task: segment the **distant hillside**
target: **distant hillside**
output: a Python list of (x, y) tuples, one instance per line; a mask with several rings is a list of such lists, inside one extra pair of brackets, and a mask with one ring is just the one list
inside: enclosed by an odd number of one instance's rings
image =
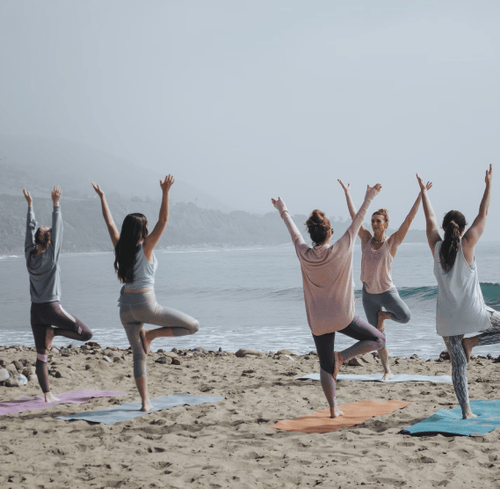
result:
[[(159, 243), (160, 249), (172, 246), (237, 246), (270, 245), (285, 243), (290, 241), (288, 232), (277, 212), (273, 212), (263, 215), (256, 215), (241, 211), (226, 213), (220, 211), (203, 209), (192, 203), (178, 203), (171, 206), (170, 217), (166, 230)], [(63, 252), (112, 251), (112, 246), (102, 217), (100, 203), (97, 198), (81, 199), (64, 198), (64, 194), (61, 203), (64, 224)], [(27, 206), (25, 198), (0, 194), (0, 255), (23, 253)], [(150, 220), (150, 229), (156, 222), (160, 203), (147, 202), (136, 197), (128, 200), (110, 199), (110, 207), (119, 229), (126, 214), (133, 212), (143, 212)], [(49, 198), (34, 198), (35, 215), (39, 225), (51, 225), (52, 202)], [(350, 225), (350, 221), (336, 222), (331, 219), (335, 233), (334, 237), (338, 239)], [(418, 242), (426, 240), (423, 231), (409, 231), (406, 242)], [(293, 218), (306, 239), (305, 223), (307, 216), (296, 214)]]
[[(94, 181), (98, 182), (108, 195), (117, 195), (127, 199), (134, 196), (142, 199), (150, 196), (154, 198), (161, 196), (158, 180), (162, 176), (144, 167), (143, 162), (135, 163), (79, 143), (64, 140), (0, 134), (0, 193), (19, 196), (23, 187), (28, 188), (33, 196), (45, 197), (55, 184), (62, 187), (66, 195), (78, 198), (85, 198), (95, 195), (89, 182)], [(172, 202), (194, 202), (200, 207), (228, 212), (234, 209), (203, 191), (177, 179), (171, 193)], [(167, 164), (164, 172), (168, 172)]]

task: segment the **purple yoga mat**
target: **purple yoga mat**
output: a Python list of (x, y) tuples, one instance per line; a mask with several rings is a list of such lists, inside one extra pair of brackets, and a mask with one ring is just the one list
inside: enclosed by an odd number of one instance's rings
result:
[(66, 404), (68, 403), (81, 404), (89, 402), (91, 398), (106, 397), (111, 397), (129, 394), (125, 392), (92, 390), (93, 389), (86, 389), (84, 390), (77, 390), (54, 395), (60, 400), (52, 403), (46, 403), (43, 397), (39, 397), (33, 398), (23, 397), (17, 400), (5, 401), (0, 402), (0, 415), (20, 413), (29, 410), (35, 410), (47, 408), (59, 404)]

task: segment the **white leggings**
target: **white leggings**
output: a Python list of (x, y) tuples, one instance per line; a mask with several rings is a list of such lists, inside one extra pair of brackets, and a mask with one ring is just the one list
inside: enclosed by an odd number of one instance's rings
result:
[[(457, 335), (455, 336), (448, 336), (443, 338), (449, 352), (452, 364), (452, 379), (457, 399), (461, 407), (465, 407), (469, 402), (467, 379), (467, 364), (466, 355), (462, 343), (464, 335)], [(496, 311), (491, 308), (487, 307), (490, 317), (491, 328), (481, 332), (477, 337), (480, 346), (499, 343), (500, 341), (500, 312)]]
[(119, 300), (120, 306), (120, 318), (124, 327), (132, 349), (134, 366), (134, 377), (146, 376), (146, 354), (143, 347), (140, 335), (140, 331), (145, 323), (161, 326), (170, 329), (172, 336), (181, 336), (195, 334), (199, 328), (199, 324), (197, 320), (177, 310), (160, 306), (156, 301), (154, 290), (142, 293), (122, 293)]

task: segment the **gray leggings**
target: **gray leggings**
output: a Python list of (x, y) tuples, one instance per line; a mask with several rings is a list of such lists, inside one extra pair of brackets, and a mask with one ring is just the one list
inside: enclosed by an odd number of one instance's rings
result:
[(394, 321), (405, 324), (409, 322), (411, 318), (411, 314), (410, 310), (404, 301), (400, 297), (398, 292), (395, 287), (381, 294), (371, 294), (367, 292), (363, 284), (362, 295), (362, 300), (365, 313), (369, 324), (376, 327), (378, 322), (378, 311), (383, 307), (386, 311), (390, 312)]
[(120, 310), (120, 318), (124, 327), (132, 349), (134, 366), (134, 377), (141, 377), (146, 375), (146, 354), (143, 347), (140, 335), (140, 331), (145, 323), (161, 326), (170, 329), (172, 336), (181, 336), (195, 334), (199, 328), (199, 324), (197, 320), (177, 310), (160, 306), (156, 301), (154, 290), (142, 293), (122, 293), (119, 300)]
[[(457, 399), (462, 408), (466, 406), (469, 402), (467, 379), (467, 364), (466, 355), (462, 343), (464, 335), (443, 337), (445, 343), (450, 354), (452, 365), (452, 379)], [(491, 328), (483, 331), (478, 335), (478, 341), (480, 346), (499, 343), (500, 341), (500, 313), (488, 307), (487, 310), (490, 314), (490, 318)]]

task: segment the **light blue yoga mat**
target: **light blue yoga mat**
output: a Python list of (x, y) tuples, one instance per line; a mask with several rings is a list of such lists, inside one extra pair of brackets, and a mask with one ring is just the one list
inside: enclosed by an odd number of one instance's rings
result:
[(118, 422), (125, 421), (157, 411), (185, 405), (194, 405), (217, 402), (226, 398), (221, 397), (175, 393), (176, 394), (160, 397), (151, 401), (153, 409), (147, 412), (140, 411), (142, 404), (139, 402), (128, 402), (115, 406), (96, 411), (88, 411), (74, 414), (67, 416), (60, 416), (59, 419), (68, 420), (84, 420), (97, 423), (102, 423), (108, 425), (112, 425)]
[[(375, 382), (393, 383), (398, 382), (423, 382), (446, 383), (451, 383), (452, 381), (451, 376), (447, 375), (435, 376), (430, 376), (414, 374), (394, 374), (390, 380), (382, 380), (383, 373), (377, 373), (373, 374), (360, 375), (352, 374), (339, 374), (336, 380), (341, 381), (345, 380), (352, 381)], [(320, 380), (320, 373), (313, 373), (296, 378), (296, 380)]]
[(479, 417), (463, 420), (460, 406), (451, 410), (441, 409), (433, 415), (423, 420), (408, 428), (400, 431), (404, 434), (418, 435), (442, 433), (440, 434), (471, 436), (480, 436), (500, 427), (500, 400), (476, 400), (470, 402), (472, 412)]

